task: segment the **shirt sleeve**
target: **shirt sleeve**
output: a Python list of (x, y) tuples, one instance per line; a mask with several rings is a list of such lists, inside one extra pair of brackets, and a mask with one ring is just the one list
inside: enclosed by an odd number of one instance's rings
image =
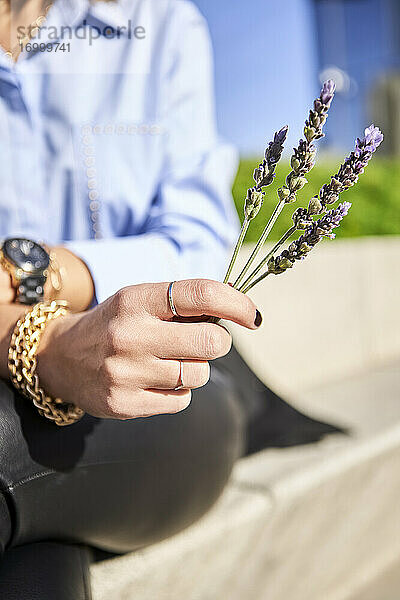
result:
[(161, 69), (159, 118), (166, 132), (164, 165), (157, 194), (151, 206), (143, 233), (114, 239), (73, 241), (67, 244), (70, 249), (83, 259), (91, 271), (95, 284), (97, 298), (100, 302), (122, 287), (143, 282), (154, 282), (196, 277), (222, 278), (238, 228), (238, 221), (231, 195), (231, 185), (237, 166), (237, 156), (233, 148), (218, 138), (215, 121), (212, 52), (207, 26), (204, 19), (193, 5), (185, 0), (171, 3), (171, 10)]

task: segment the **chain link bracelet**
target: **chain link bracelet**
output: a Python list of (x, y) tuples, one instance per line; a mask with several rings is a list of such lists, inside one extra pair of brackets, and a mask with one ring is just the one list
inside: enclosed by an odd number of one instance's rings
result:
[(36, 356), (42, 334), (48, 322), (68, 313), (66, 301), (59, 301), (55, 301), (38, 303), (17, 322), (12, 335), (8, 355), (8, 367), (11, 381), (14, 387), (26, 397), (33, 402), (40, 415), (52, 421), (59, 426), (64, 426), (72, 424), (79, 420), (84, 414), (83, 410), (58, 398), (52, 398), (46, 395), (39, 383), (39, 378), (36, 372), (37, 360)]

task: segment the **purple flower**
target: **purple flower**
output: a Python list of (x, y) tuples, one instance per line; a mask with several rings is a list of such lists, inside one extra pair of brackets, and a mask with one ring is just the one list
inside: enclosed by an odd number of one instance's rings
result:
[(350, 188), (358, 181), (359, 175), (363, 173), (365, 168), (372, 156), (383, 140), (383, 135), (379, 128), (372, 125), (365, 129), (365, 134), (362, 139), (357, 138), (354, 151), (348, 156), (340, 167), (338, 173), (333, 176), (330, 183), (321, 187), (319, 194), (319, 199), (323, 208), (337, 201), (340, 193)]
[(253, 176), (254, 180), (256, 183), (256, 187), (259, 191), (263, 187), (271, 184), (275, 176), (275, 172), (276, 166), (280, 159), (281, 158), (284, 147), (283, 145), (286, 139), (288, 131), (288, 126), (285, 126), (275, 133), (273, 141), (270, 141), (265, 152), (265, 158), (255, 170)]
[(351, 206), (350, 202), (344, 202), (335, 209), (330, 210), (320, 218), (313, 222), (306, 230), (304, 234), (304, 240), (312, 247), (321, 240), (324, 236), (331, 237), (333, 233), (333, 229), (337, 228), (342, 220), (348, 213)]
[(310, 224), (301, 236), (290, 244), (287, 250), (284, 250), (278, 257), (272, 257), (268, 263), (268, 272), (272, 274), (279, 274), (292, 267), (296, 260), (303, 260), (316, 244), (320, 242), (324, 236), (334, 240), (335, 235), (333, 232), (340, 224), (342, 220), (348, 213), (351, 203), (345, 201), (335, 209), (330, 210), (320, 218)]
[(335, 83), (331, 80), (329, 80), (324, 83), (319, 96), (314, 102), (313, 109), (310, 111), (308, 120), (306, 122), (304, 132), (307, 142), (311, 143), (313, 140), (317, 140), (323, 137), (322, 129), (326, 121), (328, 112), (334, 95), (335, 87)]
[(379, 128), (374, 126), (374, 124), (371, 124), (370, 127), (366, 128), (364, 133), (364, 137), (360, 141), (359, 137), (356, 142), (356, 147), (354, 152), (356, 156), (362, 156), (366, 153), (373, 154), (379, 146), (383, 140), (383, 135)]
[(326, 105), (330, 104), (333, 98), (336, 86), (333, 80), (328, 80), (324, 82), (320, 97), (322, 104)]
[(275, 133), (274, 138), (274, 143), (277, 144), (283, 144), (285, 141), (287, 136), (288, 130), (288, 125), (286, 125), (277, 132)]

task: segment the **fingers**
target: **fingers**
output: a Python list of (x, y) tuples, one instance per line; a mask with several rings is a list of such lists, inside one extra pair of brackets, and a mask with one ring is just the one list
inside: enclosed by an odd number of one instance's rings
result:
[(191, 390), (183, 389), (178, 391), (170, 390), (142, 390), (136, 399), (136, 411), (140, 412), (143, 417), (150, 416), (156, 414), (174, 414), (187, 408), (191, 401), (192, 395)]
[(148, 417), (163, 414), (174, 414), (187, 408), (191, 401), (191, 390), (187, 389), (183, 389), (178, 391), (172, 390), (136, 390), (133, 394), (132, 390), (126, 389), (123, 393), (121, 390), (116, 398), (110, 397), (107, 401), (106, 405), (98, 416), (105, 418), (124, 419), (130, 419), (144, 417)]
[(181, 384), (186, 389), (193, 389), (202, 387), (208, 382), (210, 375), (210, 367), (207, 361), (190, 361), (168, 360), (156, 360), (151, 369), (149, 378), (143, 383), (147, 388), (172, 390)]
[[(232, 344), (232, 340), (230, 334), (222, 327), (218, 325), (209, 323), (194, 323), (164, 322), (162, 325), (162, 335), (157, 335), (157, 342), (153, 348), (154, 355), (163, 359), (179, 359), (207, 361), (222, 357), (228, 353)], [(156, 327), (159, 328), (160, 324), (156, 322)]]
[[(175, 281), (172, 288), (173, 303), (178, 314), (183, 317), (194, 317), (204, 315), (213, 316), (232, 321), (250, 329), (256, 329), (259, 325), (259, 318), (256, 307), (250, 298), (228, 285), (215, 281), (203, 279)], [(145, 301), (147, 310), (152, 314), (162, 319), (169, 319), (173, 317), (168, 297), (168, 283), (149, 285)]]

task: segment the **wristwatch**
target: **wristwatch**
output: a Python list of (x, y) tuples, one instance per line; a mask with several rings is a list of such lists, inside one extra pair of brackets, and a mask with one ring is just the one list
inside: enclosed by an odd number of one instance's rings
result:
[(22, 238), (9, 238), (3, 241), (0, 251), (0, 264), (11, 274), (12, 285), (16, 291), (16, 301), (22, 304), (31, 305), (42, 301), (44, 292), (44, 287), (48, 274), (48, 270), (50, 262), (50, 258), (49, 254), (43, 246), (36, 242)]

